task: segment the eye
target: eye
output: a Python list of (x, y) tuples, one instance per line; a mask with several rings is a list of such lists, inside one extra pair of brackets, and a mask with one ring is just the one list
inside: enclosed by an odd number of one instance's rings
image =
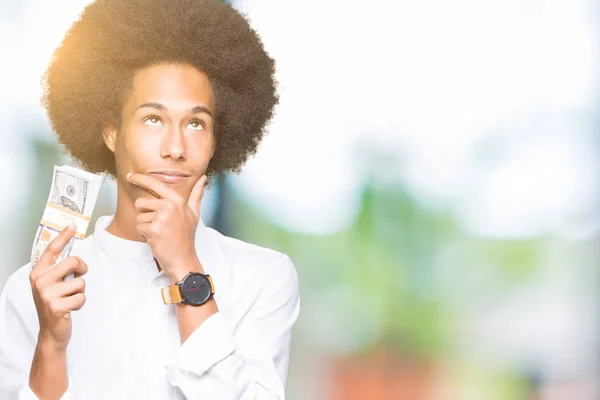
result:
[(199, 130), (197, 131), (206, 129), (205, 128), (205, 123), (202, 121), (198, 119), (193, 119), (187, 126), (192, 128), (190, 129)]
[(150, 126), (157, 126), (162, 125), (162, 121), (161, 120), (158, 116), (154, 115), (149, 115), (143, 119), (144, 124)]

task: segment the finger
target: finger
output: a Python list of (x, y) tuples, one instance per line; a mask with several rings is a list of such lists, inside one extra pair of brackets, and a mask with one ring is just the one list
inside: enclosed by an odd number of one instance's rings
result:
[(143, 223), (151, 223), (155, 220), (156, 214), (155, 210), (150, 212), (143, 212), (138, 214), (137, 217), (137, 222), (138, 224)]
[(140, 223), (136, 225), (136, 230), (138, 234), (142, 239), (142, 240), (146, 242), (153, 237), (152, 227), (152, 223)]
[(86, 298), (84, 293), (80, 292), (70, 296), (63, 297), (57, 300), (56, 301), (56, 308), (64, 312), (74, 311), (79, 309), (85, 304)]
[(61, 281), (52, 285), (48, 289), (48, 295), (52, 297), (60, 298), (72, 295), (78, 293), (84, 293), (86, 285), (85, 278), (79, 277), (72, 280), (66, 281)]
[(137, 173), (129, 173), (127, 176), (128, 181), (133, 184), (138, 186), (147, 191), (153, 195), (158, 198), (167, 199), (175, 201), (179, 196), (177, 193), (168, 187), (163, 183), (157, 179), (151, 176)]
[(134, 208), (135, 206), (136, 213), (142, 213), (144, 212), (155, 211), (159, 209), (164, 206), (165, 202), (164, 200), (151, 198), (153, 199), (139, 197), (141, 198), (136, 199), (134, 203)]
[(188, 201), (188, 206), (193, 212), (197, 219), (199, 219), (200, 213), (200, 206), (201, 202), (204, 192), (205, 185), (207, 180), (207, 176), (203, 175), (196, 183), (193, 188), (190, 194)]
[(78, 276), (81, 276), (86, 274), (88, 270), (87, 264), (80, 258), (75, 256), (70, 256), (58, 264), (53, 268), (49, 269), (44, 275), (39, 278), (43, 283), (59, 282), (63, 280), (65, 276), (73, 273)]
[(51, 241), (46, 248), (39, 261), (35, 268), (36, 269), (44, 270), (50, 268), (54, 263), (69, 240), (73, 237), (76, 232), (76, 223), (71, 223), (60, 232), (58, 236)]

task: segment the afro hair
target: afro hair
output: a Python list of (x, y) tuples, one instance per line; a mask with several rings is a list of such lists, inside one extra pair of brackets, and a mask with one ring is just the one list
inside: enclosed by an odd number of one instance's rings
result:
[(215, 123), (216, 149), (207, 171), (208, 175), (225, 172), (238, 172), (249, 156), (255, 154), (278, 100), (274, 75), (275, 67), (274, 62), (265, 51), (261, 40), (245, 18), (230, 5), (217, 0), (97, 0), (85, 8), (80, 17), (71, 27), (55, 52), (44, 77), (43, 104), (47, 111), (50, 122), (60, 141), (75, 160), (90, 172), (116, 175), (114, 155), (105, 145), (102, 133), (108, 122), (119, 127), (124, 102), (131, 88), (136, 71), (158, 63), (177, 63), (191, 65), (208, 76), (214, 91), (216, 107)]

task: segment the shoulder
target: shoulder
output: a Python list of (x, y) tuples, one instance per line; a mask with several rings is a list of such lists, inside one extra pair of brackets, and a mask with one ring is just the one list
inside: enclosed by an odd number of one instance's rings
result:
[(218, 245), (225, 260), (228, 266), (233, 269), (235, 274), (251, 277), (255, 282), (257, 279), (269, 281), (267, 283), (273, 283), (279, 287), (283, 286), (286, 291), (298, 292), (298, 275), (295, 265), (287, 254), (268, 248), (246, 242), (241, 240), (226, 236), (213, 229), (208, 228), (208, 233)]
[(31, 270), (31, 265), (32, 264), (28, 263), (21, 267), (11, 274), (8, 278), (4, 286), (3, 291), (7, 291), (9, 292), (16, 291), (20, 291), (20, 288), (25, 285), (29, 286), (29, 277)]

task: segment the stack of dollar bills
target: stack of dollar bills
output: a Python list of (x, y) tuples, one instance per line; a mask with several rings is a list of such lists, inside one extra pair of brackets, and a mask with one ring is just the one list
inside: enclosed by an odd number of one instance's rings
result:
[(98, 196), (102, 181), (101, 176), (69, 166), (55, 166), (52, 183), (48, 200), (34, 240), (31, 256), (31, 266), (35, 266), (48, 245), (60, 232), (72, 222), (76, 223), (77, 229), (75, 235), (69, 241), (62, 251), (55, 263), (59, 263), (69, 256), (75, 240), (80, 240), (85, 238), (88, 227)]

